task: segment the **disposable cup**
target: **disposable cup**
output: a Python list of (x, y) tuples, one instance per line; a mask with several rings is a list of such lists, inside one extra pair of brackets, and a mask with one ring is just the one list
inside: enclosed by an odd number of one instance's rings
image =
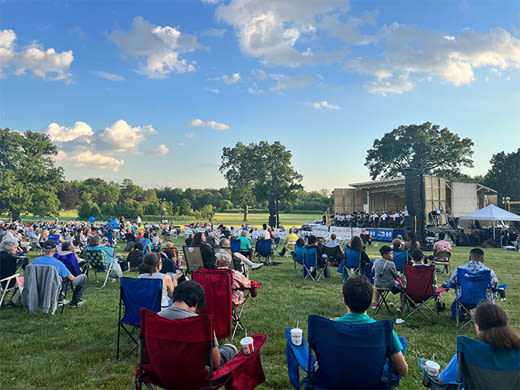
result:
[(292, 328), (290, 332), (291, 334), (291, 341), (293, 345), (299, 346), (302, 344), (303, 340), (303, 330), (299, 328)]
[(254, 352), (254, 348), (253, 339), (252, 337), (246, 337), (242, 339), (241, 340), (240, 342), (242, 350), (245, 355), (249, 355)]
[(425, 362), (425, 372), (429, 375), (434, 377), (438, 375), (440, 369), (440, 365), (433, 361), (429, 360)]

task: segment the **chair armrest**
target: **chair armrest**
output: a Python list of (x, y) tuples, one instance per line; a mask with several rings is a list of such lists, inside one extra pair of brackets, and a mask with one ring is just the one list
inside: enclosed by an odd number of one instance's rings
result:
[(14, 274), (10, 276), (2, 279), (0, 279), (0, 282), (8, 281), (19, 277), (21, 275), (17, 274)]

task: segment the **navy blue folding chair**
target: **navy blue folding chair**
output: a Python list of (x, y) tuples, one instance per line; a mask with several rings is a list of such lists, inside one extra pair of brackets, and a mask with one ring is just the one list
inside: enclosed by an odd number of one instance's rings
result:
[[(140, 309), (145, 308), (155, 312), (159, 312), (161, 308), (162, 284), (162, 280), (158, 279), (147, 279), (127, 278), (125, 277), (120, 279), (120, 296), (118, 325), (117, 348), (116, 358), (122, 360), (137, 348), (138, 342), (138, 332), (140, 325)], [(121, 333), (121, 329), (127, 334), (128, 340), (124, 346), (120, 346)], [(136, 344), (128, 349), (128, 347), (131, 343)]]
[(238, 252), (240, 252), (240, 240), (234, 239), (235, 240), (231, 240), (230, 242), (233, 253)]
[(303, 272), (303, 276), (304, 280), (309, 278), (315, 281), (319, 281), (324, 275), (324, 268), (320, 268), (318, 265), (317, 251), (317, 247), (313, 246), (304, 246)]
[(344, 281), (350, 276), (356, 275), (360, 273), (360, 266), (361, 254), (359, 251), (355, 251), (347, 248), (345, 250), (345, 257), (340, 266), (341, 266), (342, 279)]
[(490, 270), (484, 270), (476, 273), (472, 273), (462, 268), (457, 268), (457, 285), (456, 287), (459, 295), (454, 302), (456, 305), (456, 326), (458, 327), (460, 318), (465, 314), (469, 315), (469, 320), (461, 328), (472, 322), (470, 310), (474, 308), (480, 303), (487, 300), (486, 294), (489, 286), (490, 288), (491, 277)]
[(260, 259), (260, 257), (265, 258), (265, 264), (268, 265), (272, 265), (272, 240), (270, 239), (259, 239), (256, 244), (257, 255)]
[(305, 252), (304, 246), (298, 247), (300, 246), (295, 246), (294, 250), (290, 252), (293, 258), (294, 264), (294, 270), (297, 271), (297, 262), (299, 265), (303, 265), (304, 257), (304, 250)]
[(457, 353), (459, 372), (458, 381), (463, 383), (464, 389), (490, 389), (513, 390), (520, 389), (520, 349), (516, 348), (509, 350), (496, 350), (489, 344), (464, 336), (457, 336)]
[[(384, 380), (385, 365), (388, 365), (389, 372), (392, 372), (391, 352), (393, 323), (389, 320), (366, 324), (346, 324), (315, 315), (309, 315), (308, 320), (308, 349), (307, 364), (303, 367), (307, 374), (305, 381), (305, 388), (336, 389), (391, 389), (391, 379)], [(288, 356), (288, 362), (293, 365), (291, 384), (296, 387), (297, 380), (294, 375), (294, 365), (298, 360)], [(298, 348), (288, 341), (288, 349)], [(295, 355), (302, 354), (296, 351)]]
[(395, 263), (396, 271), (401, 274), (404, 274), (404, 266), (408, 261), (408, 251), (393, 251), (393, 262)]

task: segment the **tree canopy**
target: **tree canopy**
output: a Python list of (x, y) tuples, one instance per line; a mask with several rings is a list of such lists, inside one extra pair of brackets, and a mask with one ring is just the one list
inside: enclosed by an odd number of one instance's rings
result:
[(63, 174), (62, 168), (54, 165), (53, 157), (57, 154), (57, 150), (46, 134), (31, 131), (23, 132), (18, 132), (7, 129), (0, 129), (0, 186), (0, 212), (8, 212), (14, 221), (19, 219), (21, 214), (26, 212), (38, 214), (55, 215), (58, 210), (59, 201), (56, 192), (61, 183)]
[(520, 201), (520, 148), (515, 152), (505, 154), (503, 151), (493, 155), (490, 161), (491, 167), (485, 176), (484, 181), (485, 185), (497, 190), (499, 198), (509, 196), (512, 201)]
[(426, 122), (420, 125), (409, 125), (401, 126), (384, 135), (381, 139), (374, 140), (373, 147), (367, 151), (365, 166), (369, 168), (371, 179), (384, 178), (394, 178), (404, 174), (404, 170), (408, 168), (416, 168), (422, 170), (426, 174), (431, 174), (453, 179), (461, 175), (460, 167), (473, 167), (472, 151), (473, 143), (470, 138), (461, 138), (456, 134), (445, 128), (440, 129), (440, 126)]

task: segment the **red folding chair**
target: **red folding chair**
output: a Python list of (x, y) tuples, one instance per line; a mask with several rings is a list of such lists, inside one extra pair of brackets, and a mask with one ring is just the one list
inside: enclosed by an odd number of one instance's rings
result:
[(241, 352), (223, 366), (214, 371), (211, 358), (214, 338), (211, 317), (205, 316), (199, 316), (176, 320), (169, 320), (143, 308), (141, 312), (140, 345), (139, 364), (136, 368), (136, 375), (135, 379), (136, 389), (141, 389), (144, 383), (148, 388), (153, 388), (150, 384), (169, 389), (212, 389), (225, 385), (229, 388), (251, 390), (265, 381), (259, 352), (266, 339), (266, 335), (253, 335), (255, 350), (251, 355), (245, 355)]
[(232, 273), (228, 270), (209, 270), (201, 268), (198, 272), (193, 272), (192, 279), (197, 282), (203, 287), (205, 294), (206, 306), (198, 313), (206, 315), (211, 315), (213, 318), (213, 325), (217, 339), (229, 338), (231, 335), (233, 321), (232, 288)]
[[(405, 318), (408, 318), (416, 312), (419, 311), (427, 318), (431, 321), (432, 320), (425, 310), (425, 309), (429, 311), (433, 314), (433, 319), (435, 319), (437, 315), (437, 304), (439, 300), (441, 292), (448, 290), (441, 288), (433, 290), (433, 284), (435, 272), (435, 266), (416, 267), (406, 264), (404, 266), (404, 272), (407, 282), (407, 283), (404, 293), (405, 300), (404, 311)], [(427, 303), (431, 301), (434, 301), (434, 308), (429, 307)], [(409, 307), (412, 311), (406, 316), (407, 307)]]

